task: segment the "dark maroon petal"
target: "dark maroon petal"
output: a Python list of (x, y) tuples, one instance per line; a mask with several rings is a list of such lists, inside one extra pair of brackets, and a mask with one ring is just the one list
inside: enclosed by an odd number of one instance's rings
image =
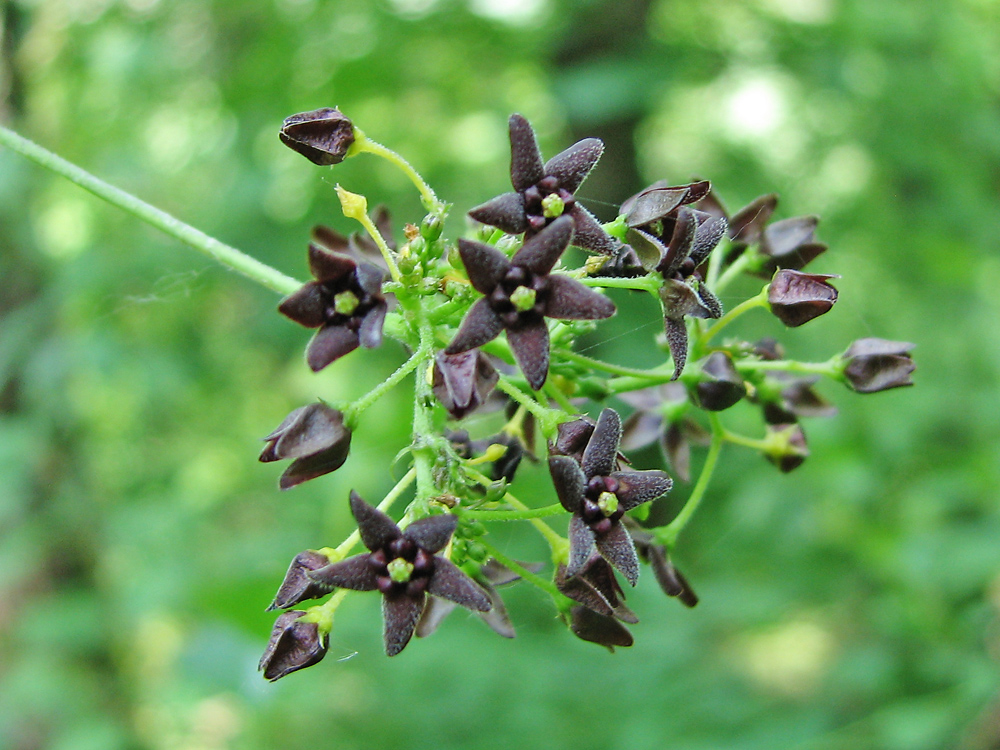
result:
[(671, 380), (676, 380), (683, 371), (687, 359), (688, 343), (687, 328), (683, 318), (676, 318), (665, 316), (664, 321), (666, 338), (671, 355), (674, 362), (674, 370)]
[(594, 611), (607, 616), (614, 616), (614, 609), (605, 596), (591, 583), (582, 574), (567, 578), (565, 566), (560, 566), (555, 577), (555, 583), (560, 592), (577, 602)]
[(625, 576), (632, 586), (636, 585), (639, 573), (639, 565), (633, 542), (624, 526), (616, 522), (607, 533), (597, 537), (596, 542), (597, 549), (603, 557)]
[(819, 216), (800, 216), (786, 219), (769, 224), (764, 231), (760, 249), (767, 255), (782, 256), (792, 252), (800, 246), (812, 242), (819, 219)]
[(404, 536), (414, 541), (418, 546), (431, 553), (436, 553), (446, 546), (457, 525), (457, 517), (450, 514), (442, 514), (421, 519), (411, 523), (403, 533)]
[(721, 318), (724, 312), (721, 302), (708, 288), (702, 281), (697, 286), (696, 294), (703, 308), (708, 310), (708, 317), (714, 319)]
[(309, 578), (329, 591), (335, 588), (343, 588), (359, 591), (369, 591), (377, 589), (377, 578), (375, 570), (370, 561), (369, 553), (363, 553), (329, 565), (308, 573)]
[(279, 489), (287, 490), (304, 482), (335, 471), (345, 463), (350, 449), (351, 434), (347, 432), (345, 437), (329, 448), (316, 454), (293, 461), (283, 473), (279, 480)]
[(548, 374), (549, 358), (549, 335), (543, 319), (519, 329), (507, 329), (507, 336), (508, 342), (516, 360), (528, 383), (529, 387), (537, 391), (543, 386)]
[(360, 341), (358, 332), (342, 325), (329, 325), (321, 328), (313, 337), (307, 349), (307, 363), (314, 372), (318, 372), (337, 359), (349, 353), (358, 347)]
[(696, 267), (700, 265), (717, 245), (725, 234), (728, 226), (725, 219), (717, 218), (709, 218), (698, 226), (695, 235), (694, 243), (690, 253), (690, 257)]
[(682, 204), (689, 192), (687, 186), (648, 189), (640, 193), (629, 203), (623, 204), (622, 209), (627, 210), (626, 221), (627, 226), (635, 228), (650, 224), (664, 218), (672, 211)]
[(621, 418), (615, 410), (610, 408), (604, 408), (600, 414), (597, 424), (584, 452), (582, 462), (582, 468), (585, 475), (589, 477), (610, 475), (614, 470), (622, 432)]
[(578, 512), (586, 491), (586, 477), (576, 460), (568, 456), (550, 456), (549, 461), (549, 467), (555, 489), (560, 502), (566, 510), (572, 513)]
[(353, 489), (350, 494), (350, 506), (353, 515), (358, 524), (362, 541), (369, 550), (377, 551), (403, 534), (390, 517), (381, 511), (365, 502)]
[(628, 229), (626, 239), (635, 252), (645, 270), (652, 271), (656, 269), (663, 260), (667, 252), (667, 248), (656, 238), (644, 231), (637, 229)]
[(328, 636), (319, 637), (318, 624), (297, 621), (306, 613), (300, 610), (292, 610), (283, 613), (277, 618), (267, 646), (258, 666), (268, 680), (274, 681), (290, 673), (317, 663), (325, 656), (329, 641)]
[(358, 332), (359, 340), (360, 344), (366, 348), (377, 348), (382, 342), (382, 337), (384, 322), (387, 310), (387, 306), (385, 302), (379, 302), (363, 316)]
[(567, 216), (560, 216), (539, 233), (527, 240), (510, 261), (514, 265), (521, 266), (538, 275), (548, 274), (567, 247), (573, 234), (574, 226), (573, 218)]
[(686, 482), (690, 482), (690, 445), (684, 432), (677, 423), (671, 423), (664, 434), (661, 441), (661, 447), (669, 464), (680, 479)]
[(389, 596), (383, 597), (384, 641), (387, 656), (395, 656), (403, 650), (410, 640), (414, 632), (416, 625), (424, 606), (426, 595), (422, 593), (413, 598), (405, 595)]
[(503, 194), (472, 209), (467, 213), (471, 218), (481, 223), (498, 228), (510, 234), (519, 234), (529, 227), (522, 194), (517, 192), (511, 192)]
[(509, 130), (511, 146), (511, 182), (516, 191), (523, 191), (540, 181), (544, 175), (544, 169), (542, 159), (532, 127), (524, 117), (519, 114), (512, 114), (509, 119)]
[(877, 338), (863, 338), (853, 342), (842, 356), (848, 359), (856, 357), (887, 356), (901, 356), (906, 355), (917, 346), (913, 343), (893, 341)]
[(633, 645), (634, 640), (629, 630), (614, 618), (601, 615), (582, 605), (573, 607), (570, 614), (570, 626), (573, 633), (582, 640), (595, 643), (604, 646), (613, 652), (615, 647), (629, 647)]
[(768, 289), (768, 300), (771, 312), (789, 327), (797, 327), (829, 311), (837, 300), (838, 294), (836, 289), (827, 281), (838, 276), (822, 274), (808, 274), (789, 269), (783, 269), (776, 273)]
[(544, 175), (557, 177), (559, 187), (571, 193), (576, 191), (599, 160), (604, 150), (604, 145), (602, 141), (596, 138), (587, 138), (572, 145), (549, 160), (544, 166)]
[(615, 314), (616, 310), (614, 303), (604, 295), (583, 285), (580, 281), (560, 274), (549, 275), (549, 284), (550, 296), (546, 303), (544, 314), (552, 318), (568, 320), (583, 320), (606, 319)]
[(481, 346), (497, 336), (503, 328), (500, 319), (490, 306), (487, 298), (482, 298), (472, 305), (465, 317), (457, 334), (449, 346), (445, 349), (445, 353), (450, 355), (460, 353)]
[(430, 597), (419, 619), (415, 629), (415, 635), (419, 638), (427, 637), (434, 633), (441, 623), (454, 609), (457, 605), (455, 603), (436, 597)]
[(595, 536), (593, 532), (580, 516), (574, 513), (571, 517), (568, 528), (568, 534), (570, 545), (569, 559), (566, 568), (566, 575), (570, 577), (577, 575), (583, 568), (593, 553), (595, 546)]
[(343, 426), (343, 413), (322, 403), (314, 403), (292, 412), (282, 423), (276, 431), (266, 439), (277, 437), (273, 451), (274, 459), (299, 458), (314, 454), (329, 447), (345, 437), (348, 430)]
[(311, 274), (320, 282), (325, 282), (338, 280), (354, 272), (357, 264), (353, 258), (345, 254), (334, 252), (314, 243), (309, 244), (309, 265)]
[(589, 212), (578, 203), (575, 203), (568, 213), (573, 218), (575, 230), (572, 240), (574, 245), (597, 253), (610, 256), (616, 253), (621, 244), (618, 240), (610, 236), (603, 228), (598, 220)]
[(385, 279), (385, 275), (382, 269), (370, 263), (362, 263), (358, 265), (356, 273), (356, 278), (360, 287), (365, 293), (375, 296), (380, 295), (381, 291), (381, 285)]
[(305, 550), (297, 555), (291, 563), (275, 597), (267, 611), (272, 611), (278, 609), (285, 609), (303, 601), (320, 597), (329, 592), (329, 588), (321, 585), (309, 578), (308, 573), (319, 569), (331, 563), (325, 554), (312, 550)]
[(691, 183), (686, 186), (688, 191), (684, 201), (686, 204), (695, 203), (701, 200), (711, 192), (711, 183), (707, 180), (702, 180)]
[(689, 255), (693, 246), (697, 228), (697, 221), (694, 211), (685, 207), (679, 210), (673, 232), (667, 248), (667, 252), (657, 269), (666, 277), (674, 274)]
[(724, 202), (718, 197), (714, 190), (710, 189), (708, 193), (698, 201), (695, 206), (699, 210), (708, 213), (715, 217), (723, 218), (728, 220), (729, 214)]
[(326, 321), (326, 309), (322, 299), (321, 288), (317, 282), (309, 282), (281, 301), (278, 307), (279, 312), (299, 324), (309, 328), (318, 328)]
[(684, 577), (667, 558), (663, 546), (654, 544), (649, 546), (648, 553), (649, 561), (661, 590), (670, 597), (677, 597), (686, 607), (693, 607), (697, 605), (699, 599)]
[(627, 511), (633, 509), (639, 505), (656, 499), (667, 493), (671, 488), (673, 483), (671, 479), (665, 472), (658, 470), (648, 470), (644, 471), (629, 471), (613, 472), (610, 476), (618, 480), (620, 487), (616, 494), (622, 507)]
[(489, 611), (480, 613), (481, 617), (493, 631), (505, 638), (514, 638), (516, 635), (513, 625), (506, 608), (498, 592), (492, 589), (487, 589), (491, 607)]
[(491, 603), (484, 590), (471, 578), (463, 572), (451, 561), (442, 557), (436, 557), (434, 561), (435, 567), (428, 588), (429, 593), (449, 600), (466, 608), (481, 612), (489, 611)]
[(666, 278), (658, 291), (663, 304), (665, 316), (679, 320), (685, 316), (707, 319), (714, 317), (714, 311), (705, 305), (689, 283), (672, 278)]
[(329, 227), (322, 225), (316, 225), (312, 231), (312, 237), (315, 242), (321, 245), (328, 250), (338, 252), (346, 252), (348, 249), (348, 238)]
[(494, 247), (478, 242), (459, 238), (459, 250), (465, 269), (474, 288), (482, 294), (490, 294), (511, 267), (511, 263), (505, 255)]
[(768, 194), (757, 198), (730, 218), (728, 232), (731, 239), (750, 245), (759, 241), (761, 237), (765, 226), (772, 216), (777, 204), (778, 198), (776, 194)]
[(642, 411), (636, 411), (624, 421), (621, 445), (622, 451), (632, 451), (654, 443), (660, 437), (663, 427), (663, 418), (658, 414)]

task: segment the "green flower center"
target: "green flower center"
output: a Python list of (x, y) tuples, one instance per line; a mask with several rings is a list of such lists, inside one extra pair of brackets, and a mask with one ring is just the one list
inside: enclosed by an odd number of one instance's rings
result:
[(335, 295), (334, 300), (334, 309), (339, 314), (348, 316), (353, 314), (361, 302), (354, 293), (348, 290)]
[(552, 193), (542, 199), (543, 216), (547, 218), (556, 218), (562, 215), (565, 209), (565, 204), (558, 194)]
[(536, 303), (536, 290), (522, 286), (518, 286), (510, 296), (510, 301), (518, 311), (525, 312), (533, 308)]
[(396, 558), (388, 563), (387, 567), (390, 579), (396, 583), (405, 583), (410, 581), (414, 567), (413, 563), (407, 561), (401, 558)]
[(615, 513), (618, 509), (619, 501), (617, 496), (611, 492), (606, 491), (601, 493), (597, 501), (597, 505), (605, 517), (609, 517)]

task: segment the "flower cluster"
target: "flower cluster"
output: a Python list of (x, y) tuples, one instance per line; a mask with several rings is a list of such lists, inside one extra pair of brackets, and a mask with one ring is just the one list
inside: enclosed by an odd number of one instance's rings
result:
[[(543, 162), (533, 127), (517, 113), (509, 118), (512, 190), (483, 203), (467, 213), (478, 225), (466, 236), (449, 240), (442, 231), (448, 208), (407, 162), (363, 134), (338, 110), (329, 108), (291, 116), (280, 130), (281, 141), (322, 167), (365, 153), (390, 160), (414, 182), (428, 213), (394, 237), (386, 208), (369, 215), (366, 198), (336, 187), (345, 216), (360, 222), (366, 234), (345, 235), (324, 226), (315, 228), (307, 257), (313, 279), (279, 303), (280, 313), (316, 332), (306, 348), (306, 362), (317, 373), (357, 349), (396, 340), (408, 358), (354, 402), (319, 401), (294, 410), (266, 438), (260, 461), (292, 460), (278, 483), (285, 490), (341, 468), (348, 458), (353, 428), (376, 399), (408, 380), (412, 385), (412, 441), (401, 453), (412, 463), (375, 508), (352, 491), (348, 505), (358, 530), (337, 546), (304, 550), (295, 556), (268, 609), (281, 610), (259, 667), (273, 681), (324, 657), (336, 608), (351, 591), (381, 594), (385, 652), (397, 656), (413, 638), (431, 635), (457, 605), (477, 613), (498, 635), (513, 639), (516, 625), (499, 592), (506, 585), (531, 585), (546, 595), (572, 635), (611, 649), (633, 645), (638, 616), (626, 603), (625, 589), (638, 585), (644, 562), (663, 593), (692, 608), (700, 600), (673, 560), (687, 553), (680, 536), (709, 491), (710, 479), (725, 446), (749, 447), (784, 473), (799, 468), (810, 454), (803, 421), (837, 413), (818, 387), (825, 378), (865, 394), (912, 384), (912, 343), (861, 338), (822, 362), (791, 360), (773, 336), (744, 340), (719, 336), (734, 320), (755, 310), (769, 311), (785, 327), (803, 326), (833, 310), (838, 299), (834, 274), (803, 270), (828, 249), (815, 238), (818, 218), (803, 216), (774, 220), (778, 197), (766, 194), (731, 214), (707, 179), (676, 186), (659, 181), (622, 202), (617, 219), (603, 225), (583, 205), (578, 189), (601, 158), (603, 143), (588, 137)], [(662, 335), (642, 345), (658, 353), (658, 363), (650, 369), (595, 359), (579, 343), (618, 311), (614, 296), (643, 292), (651, 320), (663, 320)], [(548, 547), (552, 565), (510, 559), (490, 541), (492, 523), (514, 521), (538, 532)], [(516, 477), (542, 460), (548, 471), (544, 490), (515, 495)], [(734, 279), (764, 279), (757, 292), (726, 310)], [(759, 424), (749, 435), (724, 424), (731, 409), (744, 414), (732, 424)], [(569, 263), (571, 245), (591, 254), (579, 268)], [(412, 491), (407, 508), (393, 519), (390, 506)], [(650, 507), (673, 490), (680, 498), (650, 514)], [(359, 540), (367, 551), (348, 556)]]

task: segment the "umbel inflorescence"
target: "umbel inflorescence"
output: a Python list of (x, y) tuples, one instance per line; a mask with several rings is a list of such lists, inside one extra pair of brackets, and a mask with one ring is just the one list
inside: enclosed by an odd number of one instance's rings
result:
[[(375, 508), (352, 491), (349, 504), (359, 530), (338, 546), (306, 550), (295, 556), (271, 606), (280, 613), (260, 665), (269, 680), (318, 662), (325, 654), (335, 610), (350, 591), (377, 592), (382, 596), (385, 649), (391, 657), (404, 649), (413, 635), (428, 636), (456, 604), (475, 612), (502, 637), (516, 632), (497, 589), (521, 581), (538, 588), (576, 637), (608, 647), (630, 646), (636, 615), (625, 603), (624, 589), (636, 585), (644, 562), (663, 592), (692, 607), (699, 599), (671, 560), (680, 535), (704, 497), (724, 443), (750, 446), (784, 473), (799, 467), (810, 452), (800, 418), (833, 415), (834, 409), (813, 387), (822, 377), (840, 381), (859, 394), (911, 385), (911, 344), (869, 338), (855, 341), (825, 362), (797, 362), (773, 339), (747, 341), (719, 336), (732, 321), (758, 307), (794, 328), (830, 311), (838, 298), (833, 275), (802, 270), (828, 249), (814, 238), (818, 219), (805, 216), (774, 220), (777, 196), (767, 194), (731, 214), (707, 180), (677, 186), (660, 181), (622, 202), (617, 219), (603, 225), (581, 205), (578, 191), (604, 151), (599, 139), (585, 138), (545, 162), (529, 122), (515, 113), (509, 120), (512, 190), (470, 210), (469, 236), (450, 240), (442, 232), (449, 205), (441, 201), (408, 163), (368, 137), (335, 108), (290, 116), (281, 130), (280, 140), (318, 165), (333, 165), (362, 152), (386, 158), (405, 172), (420, 192), (427, 214), (404, 228), (397, 246), (385, 208), (369, 216), (366, 198), (336, 187), (345, 215), (360, 222), (366, 232), (349, 236), (317, 226), (307, 254), (312, 280), (282, 301), (278, 309), (291, 320), (316, 331), (306, 349), (307, 366), (319, 372), (357, 349), (378, 347), (386, 337), (400, 343), (410, 356), (389, 378), (354, 403), (309, 403), (289, 414), (267, 438), (261, 461), (292, 460), (279, 481), (283, 490), (341, 468), (347, 462), (352, 432), (368, 407), (389, 390), (410, 383), (414, 407), (408, 471)], [(616, 313), (614, 296), (648, 294), (648, 314), (662, 321), (662, 365), (649, 369), (602, 361), (575, 351), (578, 340)], [(539, 532), (552, 558), (545, 564), (511, 560), (491, 543), (489, 529), (499, 522), (518, 522)], [(692, 447), (708, 447), (699, 476), (681, 510), (666, 525), (643, 527), (651, 505), (670, 491), (675, 481), (691, 482)], [(541, 497), (518, 497), (514, 486), (523, 457), (546, 460), (552, 490)], [(743, 401), (758, 407), (762, 425), (757, 436), (737, 434), (723, 425), (721, 413)], [(741, 275), (763, 279), (759, 292), (726, 310), (720, 300)], [(632, 466), (627, 453), (659, 443), (667, 470)], [(464, 420), (485, 411), (503, 412), (499, 433), (471, 436), (482, 420)], [(567, 249), (573, 245), (588, 254), (581, 268), (570, 265)], [(388, 511), (413, 488), (411, 501), (394, 521)], [(350, 555), (359, 540), (367, 551)], [(640, 325), (631, 336), (649, 335)]]

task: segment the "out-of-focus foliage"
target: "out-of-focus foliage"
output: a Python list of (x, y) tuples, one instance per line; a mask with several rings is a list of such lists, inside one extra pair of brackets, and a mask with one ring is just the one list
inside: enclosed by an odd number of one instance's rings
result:
[[(308, 333), (276, 315), (276, 298), (5, 151), (0, 154), (0, 742), (5, 749), (270, 748), (285, 746), (485, 748), (490, 747), (855, 748), (985, 750), (1000, 746), (1000, 419), (996, 323), (1000, 316), (1000, 6), (987, 0), (922, 3), (905, 0), (565, 0), (395, 0), (386, 3), (307, 0), (11, 0), (1, 2), (3, 118), (26, 135), (206, 231), (301, 279), (309, 228), (319, 220), (352, 232), (333, 195), (334, 182), (391, 205), (400, 223), (420, 219), (417, 197), (397, 173), (368, 156), (322, 171), (278, 144), (277, 127), (291, 113), (336, 104), (366, 132), (409, 157), (454, 209), (451, 229), (460, 232), (465, 210), (506, 189), (506, 116), (519, 110), (539, 128), (547, 154), (591, 133), (607, 139), (610, 152), (580, 193), (615, 205), (648, 181), (706, 176), (734, 209), (763, 192), (781, 193), (780, 216), (821, 213), (820, 237), (832, 247), (814, 270), (844, 274), (834, 312), (783, 337), (799, 358), (824, 355), (864, 335), (917, 342), (917, 388), (865, 396), (825, 389), (842, 411), (836, 419), (807, 424), (813, 456), (788, 477), (755, 456), (732, 448), (676, 557), (703, 600), (688, 612), (644, 581), (630, 602), (643, 615), (636, 646), (611, 655), (569, 636), (540, 597), (522, 585), (507, 595), (519, 634), (512, 643), (459, 616), (391, 662), (381, 654), (377, 601), (351, 596), (339, 612), (326, 662), (271, 686), (253, 672), (274, 618), (264, 612), (290, 558), (303, 549), (337, 542), (349, 532), (348, 489), (376, 499), (403, 472), (391, 458), (407, 441), (406, 406), (391, 395), (365, 416), (344, 470), (283, 495), (276, 490), (277, 469), (255, 463), (262, 437), (292, 409), (314, 399), (355, 397), (402, 360), (398, 347), (354, 354), (316, 376), (301, 361)], [(641, 303), (607, 325), (624, 331), (645, 313), (650, 336), (660, 327), (653, 309)], [(761, 314), (740, 330), (778, 333), (781, 325)], [(651, 365), (652, 348), (617, 353), (616, 360)], [(533, 499), (551, 503), (549, 480), (538, 471)], [(540, 559), (513, 534), (510, 553)], [(687, 489), (681, 486), (656, 514), (677, 508)], [(652, 452), (635, 457), (640, 469), (655, 465)], [(606, 218), (614, 205), (592, 204)]]

